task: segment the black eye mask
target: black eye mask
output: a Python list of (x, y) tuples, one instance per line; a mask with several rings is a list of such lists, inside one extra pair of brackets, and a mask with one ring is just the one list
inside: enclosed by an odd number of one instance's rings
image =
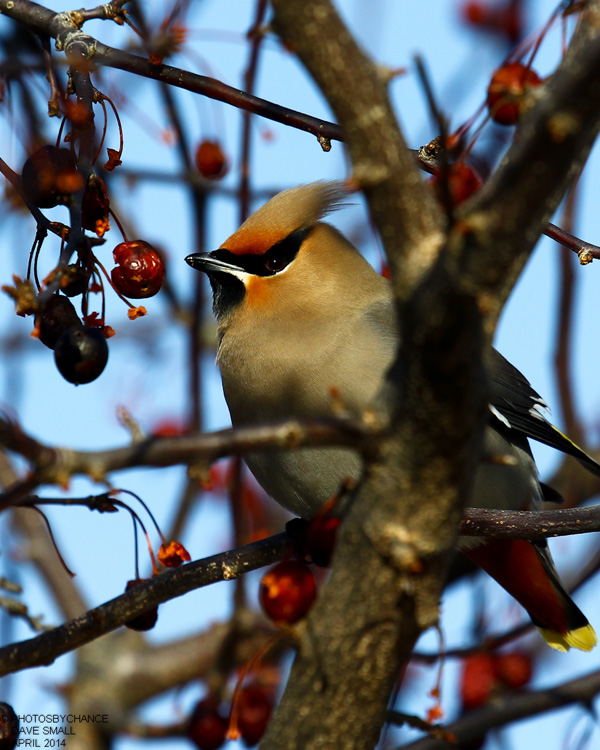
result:
[(295, 258), (302, 244), (314, 227), (309, 227), (296, 230), (274, 245), (265, 253), (260, 255), (248, 253), (244, 254), (236, 254), (229, 251), (225, 248), (217, 250), (211, 253), (212, 257), (242, 269), (250, 274), (263, 277), (275, 275), (285, 269)]

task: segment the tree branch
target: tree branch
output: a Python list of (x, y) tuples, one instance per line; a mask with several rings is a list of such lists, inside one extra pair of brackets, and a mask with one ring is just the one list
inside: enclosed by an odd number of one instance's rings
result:
[(431, 265), (442, 243), (442, 215), (430, 191), (424, 186), (413, 152), (409, 151), (401, 134), (387, 94), (389, 75), (368, 59), (352, 37), (330, 2), (315, 0), (303, 3), (274, 0), (274, 27), (285, 43), (295, 51), (326, 97), (340, 124), (352, 158), (353, 178), (364, 192), (390, 262), (396, 291), (401, 297)]
[(0, 447), (19, 454), (33, 464), (33, 474), (5, 491), (0, 497), (0, 510), (16, 503), (41, 484), (60, 484), (75, 474), (84, 474), (99, 482), (105, 481), (108, 473), (136, 466), (168, 466), (181, 463), (193, 465), (203, 464), (207, 466), (219, 458), (252, 449), (279, 448), (287, 449), (305, 446), (328, 445), (349, 445), (359, 450), (365, 449), (379, 432), (380, 427), (359, 420), (345, 419), (340, 420), (328, 419), (303, 422), (291, 421), (276, 425), (231, 429), (208, 434), (167, 438), (150, 437), (126, 447), (101, 451), (79, 451), (63, 448), (45, 446), (25, 433), (13, 422), (0, 418)]
[(198, 561), (187, 564), (175, 570), (169, 570), (158, 576), (134, 587), (127, 592), (104, 604), (90, 610), (85, 614), (32, 639), (0, 648), (0, 676), (22, 669), (51, 664), (57, 657), (94, 640), (100, 636), (110, 632), (151, 608), (193, 590), (219, 581), (232, 580), (245, 573), (273, 563), (292, 551), (292, 543), (286, 532), (276, 536)]
[(547, 511), (515, 511), (475, 508), (467, 508), (459, 530), (462, 535), (495, 538), (525, 539), (531, 541), (541, 541), (548, 538), (600, 531), (600, 504), (591, 507), (562, 509)]
[[(600, 4), (595, 1), (587, 4), (581, 15), (577, 31), (559, 67), (540, 89), (535, 104), (519, 124), (518, 133), (498, 169), (458, 214), (452, 241), (466, 259), (466, 280), (471, 275), (480, 292), (480, 308), (485, 311), (488, 334), (492, 333), (501, 310), (532, 250), (575, 176), (579, 173), (600, 128)], [(494, 253), (486, 252), (493, 245)]]
[(164, 64), (154, 64), (142, 57), (106, 45), (81, 31), (79, 27), (84, 18), (78, 16), (76, 12), (56, 13), (29, 0), (0, 0), (0, 13), (24, 25), (32, 32), (46, 34), (57, 40), (57, 49), (67, 51), (70, 46), (76, 43), (86, 47), (88, 57), (96, 63), (175, 86), (231, 105), (237, 108), (315, 135), (327, 151), (329, 140), (342, 140), (340, 128), (334, 124), (245, 93), (210, 77), (196, 74)]
[(394, 416), (389, 435), (374, 448), (366, 477), (345, 520), (336, 549), (332, 575), (312, 609), (283, 698), (262, 742), (261, 750), (281, 750), (309, 746), (316, 750), (374, 748), (385, 716), (386, 701), (418, 635), (436, 621), (443, 574), (452, 551), (465, 492), (474, 465), (485, 414), (484, 376), (479, 361), (480, 333), (478, 316), (471, 301), (440, 265), (432, 272), (445, 239), (443, 214), (425, 185), (400, 133), (387, 94), (385, 77), (358, 47), (328, 0), (273, 0), (275, 28), (287, 44), (295, 50), (327, 98), (342, 127), (353, 160), (353, 176), (366, 195), (390, 264), (398, 307), (403, 348), (389, 378), (392, 391), (388, 411)]
[[(352, 157), (354, 177), (365, 193), (391, 267), (401, 333), (401, 350), (389, 377), (388, 407), (393, 419), (389, 435), (380, 442), (340, 534), (332, 576), (313, 608), (284, 696), (261, 745), (262, 750), (290, 750), (295, 747), (366, 749), (376, 744), (388, 694), (419, 633), (435, 622), (443, 572), (455, 541), (454, 533), (479, 452), (485, 416), (485, 377), (480, 363), (484, 341), (479, 321), (486, 315), (488, 343), (507, 293), (570, 180), (572, 162), (581, 164), (596, 133), (599, 107), (591, 80), (600, 77), (591, 42), (569, 57), (581, 55), (589, 66), (575, 79), (575, 65), (565, 62), (561, 85), (548, 83), (557, 109), (542, 101), (531, 118), (539, 126), (556, 125), (554, 113), (581, 107), (578, 136), (545, 132), (540, 139), (532, 126), (511, 150), (494, 189), (465, 207), (449, 230), (450, 252), (445, 252), (445, 218), (424, 185), (398, 130), (380, 71), (364, 56), (328, 0), (273, 0), (275, 28), (287, 44), (294, 49), (328, 99), (341, 126)], [(515, 178), (539, 181), (538, 161), (558, 150), (556, 164), (544, 171), (545, 186), (536, 186), (543, 206), (529, 215), (524, 193), (514, 202)], [(501, 204), (488, 232), (488, 218), (497, 200)], [(586, 105), (577, 104), (571, 90), (579, 87), (577, 97), (586, 96)], [(369, 675), (364, 685), (349, 676)], [(355, 570), (369, 571), (369, 576), (356, 576)], [(484, 205), (487, 213), (477, 221)], [(579, 79), (588, 79), (588, 90)]]
[[(455, 736), (457, 742), (451, 743), (432, 737), (425, 738), (402, 746), (402, 750), (444, 750), (477, 740), (490, 730), (518, 720), (554, 710), (560, 707), (580, 702), (586, 705), (600, 692), (600, 670), (567, 682), (554, 687), (534, 692), (522, 692), (499, 699), (491, 705), (471, 713), (451, 724), (444, 727), (447, 732)], [(390, 712), (390, 720), (394, 721), (394, 712)]]

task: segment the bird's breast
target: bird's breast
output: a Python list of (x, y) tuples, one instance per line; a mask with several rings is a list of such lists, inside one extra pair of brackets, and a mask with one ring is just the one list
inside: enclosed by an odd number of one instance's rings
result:
[(380, 389), (394, 353), (391, 349), (384, 349), (375, 341), (343, 336), (291, 336), (283, 340), (263, 342), (260, 331), (255, 333), (248, 345), (241, 346), (236, 337), (222, 339), (217, 360), (222, 376), (224, 391), (234, 425), (257, 423), (295, 418), (312, 418), (333, 416), (341, 408), (354, 415), (359, 415), (371, 404)]

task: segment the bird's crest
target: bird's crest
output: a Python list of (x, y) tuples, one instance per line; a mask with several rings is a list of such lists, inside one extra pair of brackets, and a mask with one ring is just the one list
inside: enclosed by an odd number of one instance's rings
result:
[(328, 213), (337, 209), (346, 201), (349, 191), (344, 183), (335, 181), (319, 181), (312, 183), (298, 186), (276, 195), (248, 218), (237, 231), (222, 244), (221, 248), (236, 254), (262, 254), (296, 230), (313, 226)]

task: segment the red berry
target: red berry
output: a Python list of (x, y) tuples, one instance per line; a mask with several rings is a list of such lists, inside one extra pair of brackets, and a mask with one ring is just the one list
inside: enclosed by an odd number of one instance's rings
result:
[(476, 0), (464, 3), (461, 9), (462, 16), (467, 23), (477, 26), (484, 24), (488, 16), (489, 11), (483, 3)]
[(0, 750), (14, 750), (18, 742), (20, 725), (19, 719), (12, 707), (8, 703), (0, 702)]
[(157, 422), (151, 430), (151, 434), (154, 436), (163, 438), (180, 436), (189, 433), (190, 429), (183, 420), (182, 420), (168, 417)]
[(518, 652), (500, 654), (496, 658), (496, 669), (498, 678), (507, 688), (514, 689), (522, 688), (530, 682), (532, 675), (532, 664), (531, 657), (526, 654)]
[(429, 183), (434, 190), (438, 198), (442, 203), (446, 198), (446, 192), (444, 182), (447, 181), (447, 188), (451, 205), (456, 206), (463, 202), (471, 195), (480, 188), (483, 183), (482, 179), (476, 171), (469, 165), (464, 162), (460, 161), (448, 165), (447, 169), (440, 169), (431, 179)]
[(496, 673), (495, 656), (485, 653), (477, 653), (464, 658), (460, 687), (463, 709), (468, 710), (484, 705), (490, 698), (496, 682)]
[[(138, 631), (147, 631), (152, 629), (156, 624), (158, 616), (158, 606), (156, 606), (136, 616), (124, 624), (128, 629)], [(144, 582), (147, 579), (134, 579), (127, 582), (125, 590), (127, 592), (132, 588)]]
[(273, 709), (272, 692), (269, 687), (254, 683), (243, 688), (240, 692), (238, 699), (237, 725), (243, 739), (247, 746), (256, 745), (261, 739), (266, 729)]
[(305, 552), (315, 564), (324, 567), (328, 566), (335, 546), (337, 532), (342, 520), (338, 517), (325, 516), (313, 519), (309, 524), (306, 530), (305, 547)]
[(123, 295), (136, 299), (151, 297), (158, 293), (165, 278), (165, 267), (163, 259), (155, 249), (147, 242), (140, 240), (124, 241), (116, 246), (113, 252), (113, 256), (117, 266), (111, 270), (111, 279), (116, 289)]
[(196, 165), (201, 175), (208, 179), (220, 179), (226, 174), (228, 167), (227, 160), (221, 146), (218, 141), (212, 140), (202, 140), (196, 150), (195, 159)]
[(218, 701), (213, 697), (208, 697), (198, 702), (191, 714), (186, 732), (187, 736), (191, 739), (200, 750), (216, 750), (224, 744), (228, 726), (228, 721), (218, 712)]
[(470, 25), (492, 33), (504, 36), (513, 43), (521, 39), (523, 28), (523, 15), (519, 4), (507, 0), (506, 2), (492, 5), (475, 0), (466, 2), (462, 5), (461, 12), (464, 21)]
[(276, 565), (263, 576), (260, 584), (259, 599), (266, 614), (275, 622), (291, 624), (301, 619), (308, 611), (316, 596), (316, 585), (314, 577), (308, 566), (299, 560), (291, 559), (280, 562)]
[(47, 301), (42, 312), (35, 316), (36, 329), (37, 335), (42, 343), (49, 348), (54, 349), (58, 340), (62, 334), (72, 327), (81, 324), (80, 318), (78, 316), (73, 305), (67, 297), (59, 294), (54, 294)]
[(488, 88), (487, 97), (487, 104), (492, 118), (496, 123), (504, 125), (515, 125), (518, 121), (522, 111), (525, 94), (530, 89), (541, 85), (542, 79), (531, 69), (519, 62), (511, 62), (504, 65), (495, 71)]
[(68, 381), (77, 385), (89, 383), (98, 378), (104, 369), (108, 360), (108, 347), (105, 336), (100, 329), (79, 325), (74, 325), (63, 333), (58, 339), (54, 348), (56, 366), (63, 377)]
[(83, 177), (77, 170), (74, 156), (70, 150), (47, 145), (36, 151), (28, 158), (23, 167), (21, 181), (23, 191), (27, 199), (33, 204), (40, 208), (51, 208), (68, 202), (72, 194), (83, 187)]

